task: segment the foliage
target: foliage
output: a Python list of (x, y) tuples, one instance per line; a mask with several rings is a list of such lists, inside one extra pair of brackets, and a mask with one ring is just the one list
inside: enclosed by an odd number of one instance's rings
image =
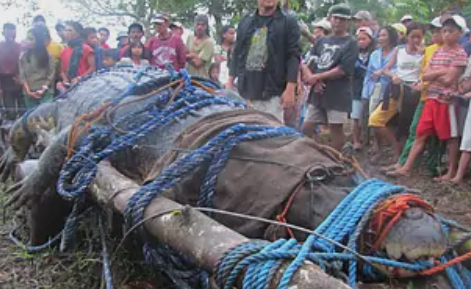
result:
[[(25, 0), (21, 1), (9, 0), (0, 0), (0, 8), (4, 11), (6, 11), (8, 16), (12, 15), (16, 15), (15, 19), (10, 18), (6, 21), (14, 22), (16, 24), (20, 24), (24, 26), (29, 26), (30, 22), (32, 18), (39, 9), (38, 0)], [(6, 19), (1, 19), (4, 21)]]
[(462, 11), (466, 4), (469, 6), (470, 5), (467, 0), (394, 0), (392, 6), (393, 14), (397, 20), (399, 18), (405, 14), (409, 14), (413, 15), (416, 20), (426, 23), (443, 12), (452, 10), (455, 11)]
[(152, 18), (159, 13), (172, 13), (176, 12), (183, 14), (194, 9), (196, 4), (197, 4), (195, 0), (174, 0), (170, 1), (154, 0), (71, 0), (64, 4), (68, 5), (72, 9), (81, 12), (83, 21), (84, 20), (94, 19), (96, 23), (96, 18), (114, 19), (114, 22), (125, 26), (132, 22), (137, 22), (142, 23), (146, 31), (150, 31)]

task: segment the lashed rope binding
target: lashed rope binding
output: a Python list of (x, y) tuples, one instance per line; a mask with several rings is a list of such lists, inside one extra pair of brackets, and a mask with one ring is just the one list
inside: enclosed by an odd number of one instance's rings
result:
[[(57, 186), (58, 193), (67, 199), (81, 200), (87, 188), (97, 174), (97, 163), (124, 149), (132, 146), (149, 133), (175, 120), (183, 119), (202, 109), (215, 105), (220, 105), (237, 108), (247, 107), (243, 103), (216, 96), (211, 88), (205, 89), (205, 85), (192, 80), (185, 72), (181, 72), (172, 79), (183, 84), (174, 96), (165, 91), (158, 91), (154, 102), (138, 112), (123, 117), (111, 125), (98, 126), (94, 125), (104, 116), (103, 111), (118, 106), (119, 100), (85, 119), (85, 129), (75, 131), (70, 142), (71, 147), (87, 128), (89, 132), (79, 151), (73, 155), (63, 167)], [(240, 245), (229, 252), (222, 258), (215, 274), (218, 285), (224, 289), (230, 289), (235, 285), (241, 273), (245, 272), (243, 288), (266, 289), (280, 267), (288, 261), (289, 264), (277, 288), (286, 289), (294, 275), (305, 261), (311, 261), (328, 270), (336, 270), (348, 268), (349, 285), (356, 287), (359, 266), (357, 256), (339, 249), (327, 241), (311, 234), (302, 245), (293, 239), (277, 241), (273, 243), (258, 241)], [(125, 210), (126, 219), (131, 225), (142, 222), (144, 210), (151, 201), (176, 184), (183, 178), (205, 164), (209, 164), (201, 188), (198, 202), (200, 206), (212, 207), (218, 174), (224, 169), (232, 149), (240, 143), (283, 136), (300, 137), (299, 133), (288, 127), (276, 127), (238, 124), (224, 130), (201, 147), (183, 156), (162, 171), (156, 179), (142, 187), (130, 200)], [(393, 185), (377, 180), (369, 180), (362, 183), (345, 198), (316, 230), (317, 235), (322, 235), (335, 241), (347, 244), (350, 249), (357, 251), (359, 238), (365, 227), (380, 205), (391, 196), (401, 196), (406, 190), (402, 187)], [(188, 280), (201, 282), (201, 277), (207, 281), (205, 272), (191, 269), (191, 260), (181, 259), (181, 255), (163, 246), (151, 246), (147, 242), (144, 247), (145, 256), (163, 267), (170, 279), (176, 281), (180, 288), (192, 288)], [(428, 262), (405, 263), (375, 256), (364, 256), (369, 263), (425, 273), (435, 265)], [(469, 271), (452, 262), (446, 269), (455, 288), (460, 289), (469, 287)], [(71, 235), (74, 229), (69, 222), (64, 231), (64, 239)], [(448, 251), (443, 260), (449, 261), (454, 253)], [(127, 124), (125, 130), (118, 131), (114, 128)], [(130, 86), (126, 93), (131, 93), (134, 88)], [(163, 254), (167, 254), (166, 258), (158, 260)], [(206, 287), (208, 282), (204, 282), (199, 286)], [(71, 215), (69, 219), (71, 222), (75, 216)], [(161, 260), (171, 260), (176, 262), (166, 262)], [(146, 117), (136, 118), (138, 114)], [(119, 99), (126, 97), (125, 92)]]

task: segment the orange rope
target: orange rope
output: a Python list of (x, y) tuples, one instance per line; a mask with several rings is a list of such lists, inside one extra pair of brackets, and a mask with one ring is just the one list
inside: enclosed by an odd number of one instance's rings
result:
[(377, 251), (393, 226), (398, 222), (400, 218), (405, 212), (407, 210), (413, 207), (418, 207), (432, 213), (434, 211), (433, 207), (420, 197), (414, 195), (406, 194), (392, 197), (385, 201), (376, 209), (370, 222), (370, 232), (374, 232), (375, 236), (371, 242), (373, 245), (372, 250)]
[(428, 270), (427, 270), (420, 272), (420, 275), (427, 276), (433, 275), (442, 271), (446, 270), (446, 269), (455, 265), (471, 259), (471, 252), (468, 252), (467, 254), (457, 257), (444, 264), (441, 264)]
[[(276, 220), (282, 223), (287, 224), (287, 221), (286, 216), (295, 198), (302, 188), (306, 182), (307, 181), (303, 179), (294, 189), (286, 204), (284, 209), (281, 213), (276, 216)], [(286, 227), (287, 231), (291, 238), (295, 239), (294, 233), (292, 231), (289, 227)]]
[[(83, 114), (77, 118), (74, 122), (70, 131), (69, 132), (66, 145), (67, 151), (67, 160), (73, 155), (73, 152), (76, 142), (80, 136), (84, 133), (95, 123), (102, 119), (105, 115), (107, 111), (111, 104), (111, 102), (105, 102), (99, 107), (93, 111), (87, 114)], [(81, 129), (80, 126), (83, 123), (85, 123)]]

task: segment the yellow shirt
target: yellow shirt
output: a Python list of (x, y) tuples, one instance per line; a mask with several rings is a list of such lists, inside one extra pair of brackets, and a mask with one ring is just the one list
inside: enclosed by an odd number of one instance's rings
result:
[(59, 61), (63, 48), (64, 47), (60, 44), (54, 41), (52, 41), (48, 44), (47, 49), (48, 53), (50, 54), (55, 61)]
[[(428, 46), (425, 50), (425, 52), (422, 64), (420, 76), (420, 79), (422, 79), (423, 75), (428, 64), (437, 50), (443, 46), (436, 44), (435, 44)], [(428, 89), (428, 83), (424, 83), (424, 88), (422, 91), (421, 97), (420, 101), (425, 101)]]

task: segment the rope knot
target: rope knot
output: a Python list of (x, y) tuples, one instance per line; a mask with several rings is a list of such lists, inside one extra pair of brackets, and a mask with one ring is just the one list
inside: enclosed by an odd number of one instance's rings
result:
[(401, 195), (396, 195), (389, 198), (380, 204), (375, 210), (370, 221), (369, 230), (373, 235), (372, 242), (369, 244), (373, 244), (372, 251), (377, 251), (393, 226), (397, 223), (407, 210), (414, 208), (420, 208), (432, 214), (434, 213), (433, 207), (420, 197), (409, 194), (399, 194)]

